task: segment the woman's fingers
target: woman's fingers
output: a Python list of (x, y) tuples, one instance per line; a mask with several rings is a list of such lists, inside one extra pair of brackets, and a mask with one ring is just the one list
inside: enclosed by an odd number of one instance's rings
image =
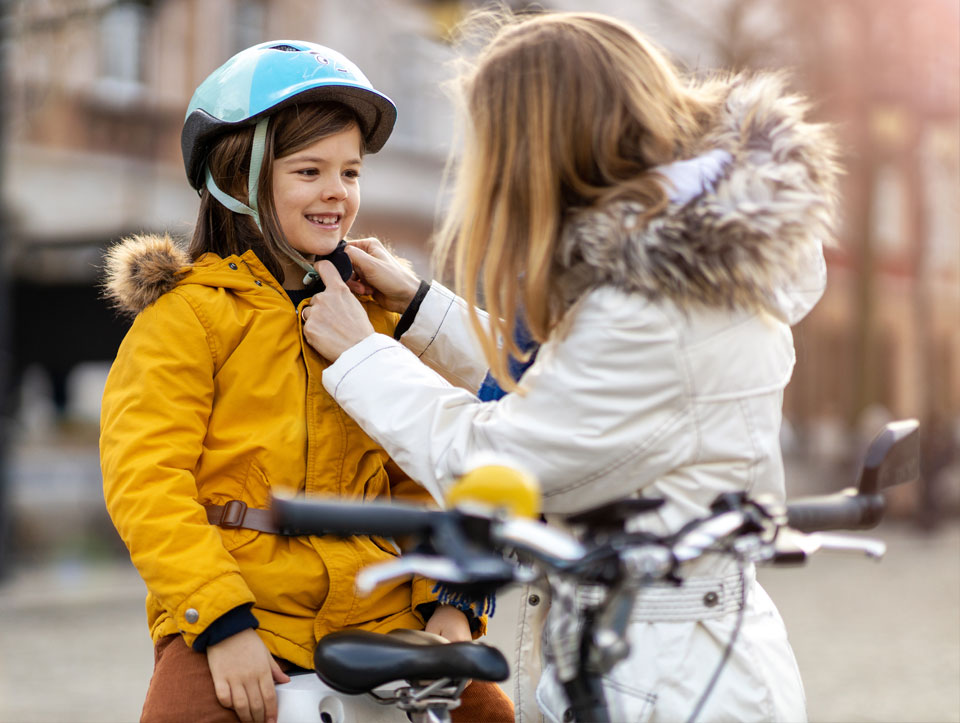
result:
[(373, 255), (359, 246), (353, 247), (348, 246), (346, 250), (361, 282), (375, 289), (378, 302), (386, 309), (400, 313), (404, 311), (415, 295), (420, 283), (419, 279), (413, 271), (391, 255), (377, 243), (383, 254)]
[(358, 278), (349, 280), (345, 283), (353, 293), (357, 295), (373, 295), (377, 292), (374, 288), (366, 284)]
[(359, 276), (365, 279), (376, 276), (381, 272), (384, 265), (384, 260), (375, 256), (362, 248), (355, 248), (348, 246), (345, 250)]
[(350, 247), (355, 247), (376, 258), (385, 259), (391, 256), (389, 252), (377, 238), (371, 237), (359, 239), (352, 239), (347, 241), (347, 246), (345, 250), (349, 251)]

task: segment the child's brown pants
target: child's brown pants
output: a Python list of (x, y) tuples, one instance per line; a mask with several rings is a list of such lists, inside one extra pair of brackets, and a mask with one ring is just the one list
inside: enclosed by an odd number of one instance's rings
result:
[[(155, 648), (155, 666), (141, 716), (141, 723), (235, 723), (239, 720), (234, 711), (221, 706), (217, 698), (205, 654), (194, 651), (187, 646), (180, 635), (170, 635), (160, 639)], [(464, 690), (460, 707), (452, 711), (453, 723), (511, 723), (514, 719), (513, 706), (509, 698), (496, 683), (474, 681)]]

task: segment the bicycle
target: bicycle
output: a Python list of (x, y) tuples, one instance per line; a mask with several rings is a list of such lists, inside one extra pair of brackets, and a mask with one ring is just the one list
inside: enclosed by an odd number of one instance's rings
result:
[[(663, 501), (640, 498), (623, 499), (567, 518), (566, 523), (583, 531), (579, 538), (537, 520), (509, 515), (494, 505), (468, 503), (443, 511), (393, 505), (274, 499), (273, 508), (277, 523), (290, 534), (374, 534), (415, 537), (422, 542), (419, 551), (362, 571), (356, 584), (368, 592), (387, 579), (417, 573), (439, 581), (448, 594), (482, 602), (502, 587), (546, 576), (556, 608), (578, 613), (550, 626), (550, 641), (558, 675), (569, 701), (572, 720), (605, 722), (611, 719), (601, 684), (602, 676), (630, 653), (625, 633), (639, 591), (656, 583), (683, 584), (682, 568), (707, 553), (728, 554), (743, 562), (800, 565), (819, 550), (857, 552), (879, 560), (886, 551), (883, 541), (831, 534), (830, 530), (870, 529), (878, 524), (884, 513), (883, 489), (915, 479), (919, 471), (919, 426), (915, 419), (887, 424), (867, 450), (857, 486), (834, 494), (797, 500), (783, 504), (735, 493), (718, 496), (707, 517), (694, 520), (673, 534), (660, 537), (624, 529), (629, 520), (658, 508)], [(337, 691), (350, 694), (369, 693), (392, 675), (415, 678), (394, 665), (375, 672), (377, 657), (387, 651), (381, 635), (344, 631), (327, 636), (318, 643), (315, 659), (317, 676)], [(693, 708), (689, 720), (695, 720), (709, 696), (736, 641), (744, 608), (714, 674)], [(416, 676), (446, 678), (449, 670), (438, 658), (435, 665), (418, 666)], [(403, 654), (416, 659), (418, 650), (405, 647)], [(448, 713), (449, 707), (438, 706), (430, 715)]]

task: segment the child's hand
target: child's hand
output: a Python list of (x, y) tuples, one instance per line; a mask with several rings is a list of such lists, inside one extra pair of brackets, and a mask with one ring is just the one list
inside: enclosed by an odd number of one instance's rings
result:
[(283, 673), (255, 631), (250, 628), (233, 635), (207, 648), (207, 657), (218, 700), (225, 707), (234, 709), (241, 721), (251, 721), (275, 723), (278, 709), (274, 683), (286, 683), (291, 679)]
[(425, 631), (440, 635), (451, 642), (459, 642), (472, 640), (469, 623), (465, 614), (455, 607), (448, 605), (439, 605), (426, 623)]
[(375, 332), (363, 307), (343, 281), (332, 263), (328, 261), (320, 261), (314, 265), (326, 288), (321, 292), (314, 294), (309, 305), (305, 306), (301, 314), (304, 321), (303, 332), (307, 342), (322, 356), (333, 363), (346, 350)]
[(351, 290), (359, 294), (371, 294), (378, 303), (387, 310), (402, 313), (413, 299), (419, 287), (420, 281), (408, 263), (392, 255), (377, 238), (365, 238), (348, 241), (345, 250), (350, 258), (358, 278), (347, 282)]

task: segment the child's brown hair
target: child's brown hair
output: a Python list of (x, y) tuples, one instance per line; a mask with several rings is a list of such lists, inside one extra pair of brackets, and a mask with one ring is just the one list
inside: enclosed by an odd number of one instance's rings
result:
[[(252, 249), (260, 260), (282, 285), (284, 278), (280, 259), (292, 252), (281, 230), (273, 197), (272, 172), (274, 159), (291, 154), (321, 139), (359, 125), (357, 117), (347, 106), (334, 102), (320, 102), (289, 106), (271, 116), (266, 136), (257, 199), (263, 233), (250, 216), (234, 213), (224, 206), (204, 188), (201, 193), (201, 201), (198, 219), (188, 250), (191, 261), (205, 253), (213, 252), (221, 256), (240, 254)], [(206, 160), (217, 186), (234, 198), (246, 202), (247, 178), (254, 132), (254, 126), (245, 126), (220, 137), (209, 152)]]

